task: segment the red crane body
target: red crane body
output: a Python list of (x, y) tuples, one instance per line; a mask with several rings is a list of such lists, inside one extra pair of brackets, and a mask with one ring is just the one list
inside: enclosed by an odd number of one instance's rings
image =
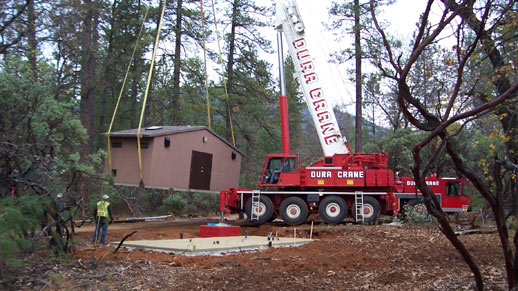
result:
[[(232, 212), (246, 212), (249, 220), (259, 224), (267, 222), (278, 217), (282, 218), (286, 224), (296, 225), (305, 221), (309, 214), (316, 213), (327, 223), (340, 223), (351, 214), (356, 221), (367, 222), (374, 222), (381, 214), (398, 215), (405, 204), (417, 210), (424, 210), (423, 197), (416, 187), (413, 178), (396, 176), (393, 171), (387, 168), (388, 155), (384, 153), (352, 153), (346, 139), (341, 133), (332, 108), (328, 104), (327, 97), (320, 76), (317, 63), (313, 57), (305, 35), (305, 30), (295, 0), (277, 0), (277, 17), (280, 82), (280, 98), (282, 145), (282, 154), (267, 154), (258, 185), (262, 190), (232, 188), (220, 191), (220, 209), (222, 214)], [(287, 100), (284, 79), (282, 45), (282, 32), (286, 37), (293, 62), (324, 153), (323, 159), (308, 165), (302, 165), (299, 156), (290, 153)], [(453, 213), (467, 211), (471, 200), (464, 192), (467, 179), (446, 178), (440, 179), (435, 176), (426, 177), (426, 183), (434, 192), (444, 212)]]

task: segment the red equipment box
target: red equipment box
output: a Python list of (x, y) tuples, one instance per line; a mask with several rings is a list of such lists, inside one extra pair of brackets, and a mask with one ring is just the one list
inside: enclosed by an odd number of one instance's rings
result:
[(199, 229), (199, 233), (200, 237), (215, 237), (236, 236), (240, 236), (240, 227), (238, 226), (224, 226), (204, 225), (200, 225)]

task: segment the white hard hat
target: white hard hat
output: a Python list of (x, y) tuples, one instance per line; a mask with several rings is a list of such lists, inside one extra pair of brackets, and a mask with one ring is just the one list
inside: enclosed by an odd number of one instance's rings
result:
[(56, 196), (56, 198), (62, 198), (63, 194), (62, 196), (62, 193), (58, 193)]
[(109, 199), (109, 196), (107, 195), (103, 195), (102, 198), (106, 200), (107, 199)]

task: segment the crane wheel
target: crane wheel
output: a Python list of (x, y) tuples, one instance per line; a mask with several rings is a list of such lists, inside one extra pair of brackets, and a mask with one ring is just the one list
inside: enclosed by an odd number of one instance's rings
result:
[(348, 209), (346, 203), (341, 197), (332, 195), (334, 196), (326, 196), (319, 204), (319, 214), (322, 219), (327, 223), (332, 224), (336, 224), (340, 223), (344, 220), (348, 213)]
[(297, 225), (303, 223), (306, 219), (309, 214), (307, 204), (301, 198), (292, 196), (285, 199), (280, 205), (279, 209), (280, 215), (284, 222), (290, 225)]
[(247, 215), (248, 220), (255, 224), (263, 224), (270, 221), (273, 215), (273, 204), (269, 197), (265, 196), (260, 196), (259, 202), (254, 205), (256, 212), (258, 215), (258, 220), (251, 221), (252, 215), (251, 217), (252, 203), (252, 198), (249, 198), (245, 206), (245, 211)]
[[(429, 214), (425, 204), (425, 202), (423, 198), (417, 198), (409, 201), (407, 205), (416, 212), (422, 214)], [(436, 209), (435, 202), (434, 204), (432, 200), (432, 208)]]
[(415, 199), (411, 200), (408, 202), (408, 206), (414, 211), (417, 213), (422, 214), (426, 214), (428, 213), (424, 200), (419, 198), (420, 199)]
[[(364, 196), (363, 201), (363, 217), (364, 223), (371, 223), (375, 222), (378, 218), (381, 211), (381, 207), (379, 202), (374, 198), (370, 196)], [(356, 211), (353, 211), (353, 216), (356, 216)], [(356, 207), (356, 205), (353, 206)]]

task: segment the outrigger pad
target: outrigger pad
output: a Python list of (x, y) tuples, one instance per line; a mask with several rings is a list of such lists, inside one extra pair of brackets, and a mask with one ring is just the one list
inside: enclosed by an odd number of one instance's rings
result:
[(232, 226), (227, 224), (221, 223), (217, 223), (219, 224), (209, 225), (200, 225), (199, 230), (199, 236), (202, 237), (215, 237), (236, 236), (240, 236), (240, 227), (238, 226)]

